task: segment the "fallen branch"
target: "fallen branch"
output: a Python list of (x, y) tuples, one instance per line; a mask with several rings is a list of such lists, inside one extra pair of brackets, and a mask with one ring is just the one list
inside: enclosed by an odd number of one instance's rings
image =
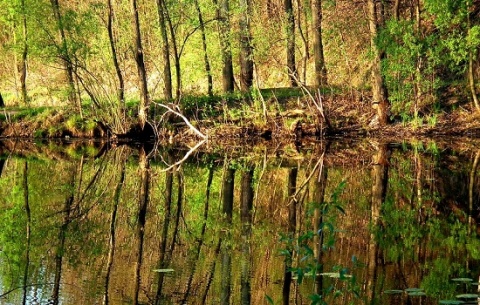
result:
[(188, 127), (200, 137), (203, 139), (207, 139), (207, 136), (202, 133), (194, 126), (193, 126), (187, 118), (179, 112), (164, 104), (158, 103), (155, 104), (168, 110), (168, 112), (170, 112), (180, 117), (185, 122)]

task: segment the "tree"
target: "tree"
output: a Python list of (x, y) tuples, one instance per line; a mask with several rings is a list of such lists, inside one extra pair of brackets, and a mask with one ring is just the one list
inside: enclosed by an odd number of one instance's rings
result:
[(75, 105), (79, 113), (81, 113), (81, 104), (79, 99), (77, 99), (76, 92), (76, 88), (74, 78), (74, 68), (72, 58), (69, 50), (63, 17), (61, 13), (59, 2), (58, 0), (51, 0), (51, 4), (53, 12), (57, 25), (57, 30), (60, 37), (60, 44), (57, 48), (61, 59), (65, 69), (67, 78), (68, 86), (68, 99), (70, 103)]
[(22, 27), (22, 53), (20, 65), (20, 79), (21, 89), (22, 103), (27, 104), (28, 102), (28, 98), (26, 82), (27, 72), (27, 67), (28, 45), (28, 39), (27, 20), (26, 7), (25, 0), (21, 0), (21, 15), (22, 23), (21, 21)]
[(327, 84), (327, 73), (324, 56), (322, 36), (322, 0), (312, 0), (312, 12), (313, 34), (313, 50), (315, 74), (314, 79), (314, 87), (318, 88)]
[(208, 95), (211, 96), (213, 95), (213, 79), (210, 64), (210, 62), (207, 51), (206, 34), (205, 26), (201, 9), (198, 0), (195, 0), (195, 6), (197, 11), (200, 27), (202, 39), (202, 45), (204, 53), (205, 71), (206, 71), (208, 86)]
[(222, 77), (223, 93), (234, 92), (234, 79), (232, 57), (231, 45), (230, 40), (230, 30), (229, 7), (229, 0), (214, 0), (214, 2), (217, 7), (218, 31), (219, 32), (221, 49), (223, 67), (222, 68)]
[(287, 68), (291, 86), (297, 86), (298, 73), (297, 72), (295, 57), (295, 18), (294, 16), (292, 0), (284, 0), (284, 8), (287, 21), (286, 30), (287, 52)]
[(171, 68), (170, 57), (170, 48), (168, 39), (166, 23), (165, 18), (165, 4), (163, 0), (156, 0), (158, 15), (162, 42), (161, 53), (162, 51), (163, 66), (164, 90), (164, 98), (170, 100), (173, 98), (172, 89)]
[(241, 70), (240, 85), (242, 91), (246, 91), (249, 90), (253, 83), (253, 53), (252, 40), (250, 28), (251, 4), (251, 0), (240, 0), (240, 7), (241, 13), (239, 25), (240, 29), (240, 43), (241, 47), (240, 56), (240, 66)]
[(145, 65), (144, 60), (144, 56), (141, 37), (139, 17), (138, 15), (137, 0), (131, 0), (131, 12), (132, 22), (134, 29), (135, 34), (134, 36), (135, 56), (135, 60), (137, 68), (140, 90), (140, 100), (138, 116), (140, 126), (143, 130), (148, 119), (148, 109), (150, 101), (149, 100), (147, 82), (147, 77)]
[(387, 93), (383, 78), (381, 71), (381, 65), (382, 53), (377, 44), (378, 30), (381, 18), (383, 18), (377, 11), (377, 0), (368, 0), (368, 13), (370, 33), (370, 38), (372, 54), (372, 64), (371, 79), (373, 100), (372, 105), (376, 110), (377, 114), (378, 124), (382, 126), (386, 125), (388, 120), (388, 110), (389, 104), (387, 98)]
[(112, 0), (107, 0), (108, 12), (107, 30), (108, 32), (110, 47), (112, 55), (113, 66), (114, 65), (118, 80), (118, 99), (123, 108), (125, 105), (125, 87), (124, 80), (120, 66), (117, 56), (117, 53), (115, 39), (113, 32), (113, 13)]

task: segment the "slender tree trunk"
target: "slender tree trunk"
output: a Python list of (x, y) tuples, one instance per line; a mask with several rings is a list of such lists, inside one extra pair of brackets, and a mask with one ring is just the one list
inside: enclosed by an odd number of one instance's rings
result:
[(0, 108), (6, 107), (5, 106), (5, 105), (1, 92), (0, 94)]
[(208, 88), (207, 90), (209, 96), (213, 96), (213, 81), (211, 69), (207, 49), (206, 34), (205, 27), (201, 10), (198, 0), (195, 0), (195, 4), (198, 16), (200, 27), (202, 39), (202, 46), (204, 54), (205, 70), (207, 77)]
[(221, 276), (220, 299), (220, 305), (227, 305), (231, 304), (230, 300), (231, 294), (232, 278), (231, 271), (232, 267), (231, 256), (232, 248), (230, 240), (231, 239), (231, 235), (230, 231), (232, 226), (233, 206), (234, 196), (234, 185), (235, 169), (228, 168), (224, 174), (224, 178), (222, 190), (223, 194), (222, 203), (222, 210), (224, 214), (224, 221), (225, 231), (221, 233), (224, 238), (228, 239), (221, 251), (222, 255), (221, 262)]
[(240, 5), (241, 15), (239, 24), (240, 30), (240, 43), (241, 47), (240, 56), (240, 66), (241, 70), (240, 85), (242, 91), (248, 91), (251, 87), (253, 83), (253, 53), (252, 38), (250, 28), (251, 5), (250, 0), (240, 0)]
[(119, 102), (122, 108), (123, 115), (125, 111), (125, 88), (123, 75), (120, 66), (117, 55), (116, 44), (113, 30), (114, 10), (113, 12), (112, 0), (107, 0), (108, 11), (107, 32), (108, 32), (110, 47), (112, 55), (112, 59), (115, 69), (118, 81), (118, 85), (117, 94)]
[(68, 99), (70, 103), (74, 105), (77, 109), (78, 113), (81, 113), (81, 105), (80, 100), (77, 99), (76, 92), (74, 77), (74, 69), (72, 61), (69, 50), (64, 27), (63, 18), (61, 14), (58, 0), (51, 0), (52, 10), (57, 23), (58, 30), (60, 37), (61, 41), (60, 52), (60, 58), (61, 58), (65, 68), (69, 90), (68, 95)]
[(315, 72), (314, 83), (314, 87), (317, 88), (327, 85), (327, 73), (324, 56), (324, 50), (322, 38), (322, 0), (312, 0), (312, 9), (313, 35), (313, 41)]
[(166, 2), (162, 0), (164, 8), (164, 10), (170, 34), (172, 46), (173, 47), (174, 63), (176, 75), (176, 96), (177, 102), (180, 100), (181, 96), (182, 85), (181, 82), (181, 73), (180, 56), (176, 40), (175, 28), (173, 24), (169, 13), (168, 8), (165, 3)]
[[(474, 73), (474, 59), (473, 61), (474, 55), (476, 58), (477, 49), (473, 50), (470, 48), (468, 52), (468, 78), (470, 90), (473, 102), (474, 105), (477, 111), (480, 111), (480, 105), (478, 97), (476, 90), (475, 80)], [(469, 31), (471, 27), (471, 20), (469, 12), (467, 10), (467, 27)]]
[(158, 0), (156, 1), (159, 20), (160, 32), (161, 33), (162, 45), (163, 72), (164, 84), (165, 84), (164, 91), (164, 98), (170, 101), (173, 97), (172, 82), (171, 70), (170, 53), (170, 49), (167, 31), (165, 16), (165, 5), (164, 0)]
[(131, 4), (132, 22), (134, 29), (135, 35), (134, 39), (135, 53), (135, 58), (139, 80), (140, 94), (140, 102), (138, 115), (139, 123), (143, 130), (148, 118), (148, 109), (150, 101), (149, 101), (147, 81), (147, 77), (144, 59), (144, 56), (142, 44), (139, 18), (137, 4), (137, 0), (131, 0)]
[(400, 0), (394, 0), (393, 12), (393, 16), (394, 20), (398, 21), (399, 20), (400, 10), (399, 11), (400, 4)]
[(222, 76), (223, 92), (225, 93), (234, 92), (234, 78), (231, 47), (230, 38), (231, 34), (229, 14), (229, 0), (214, 0), (214, 2), (217, 6), (217, 19), (219, 20), (219, 24), (218, 28), (220, 39), (222, 59), (223, 64), (222, 71)]
[(380, 126), (386, 125), (388, 121), (388, 106), (387, 92), (381, 72), (381, 63), (382, 55), (376, 43), (377, 35), (378, 37), (379, 18), (377, 15), (376, 0), (368, 0), (368, 13), (370, 32), (371, 47), (373, 55), (372, 68), (372, 92), (373, 96), (372, 107), (376, 109), (378, 122)]
[(28, 45), (28, 36), (27, 22), (26, 13), (25, 0), (21, 0), (22, 20), (23, 39), (22, 56), (20, 70), (20, 80), (22, 99), (22, 104), (28, 104), (28, 98), (26, 82), (27, 72), (27, 67)]
[(284, 8), (287, 21), (286, 28), (287, 53), (287, 68), (291, 86), (295, 87), (298, 86), (297, 80), (298, 76), (296, 65), (295, 54), (295, 18), (294, 16), (292, 0), (284, 0)]

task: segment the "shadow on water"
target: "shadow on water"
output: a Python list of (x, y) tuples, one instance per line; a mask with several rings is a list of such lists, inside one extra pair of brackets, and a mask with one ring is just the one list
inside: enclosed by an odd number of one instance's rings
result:
[(480, 268), (480, 178), (477, 172), (480, 159), (480, 144), (461, 145), (427, 141), (392, 143), (363, 139), (354, 141), (335, 140), (291, 146), (243, 146), (216, 149), (206, 144), (196, 150), (133, 144), (129, 145), (94, 142), (0, 142), (0, 220), (4, 227), (0, 234), (0, 303), (19, 304), (99, 304), (409, 304), (453, 304), (457, 301), (476, 301)]

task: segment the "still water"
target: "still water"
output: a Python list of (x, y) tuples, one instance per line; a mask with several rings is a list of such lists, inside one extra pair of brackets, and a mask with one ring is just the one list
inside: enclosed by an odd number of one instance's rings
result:
[(461, 300), (476, 304), (480, 271), (480, 245), (478, 221), (480, 217), (480, 176), (477, 172), (480, 159), (480, 146), (465, 140), (440, 143), (429, 140), (393, 143), (363, 139), (356, 141), (329, 140), (302, 146), (248, 145), (218, 149), (205, 144), (185, 158), (189, 149), (146, 148), (122, 145), (108, 147), (101, 143), (24, 143), (0, 142), (0, 304), (448, 304)]

